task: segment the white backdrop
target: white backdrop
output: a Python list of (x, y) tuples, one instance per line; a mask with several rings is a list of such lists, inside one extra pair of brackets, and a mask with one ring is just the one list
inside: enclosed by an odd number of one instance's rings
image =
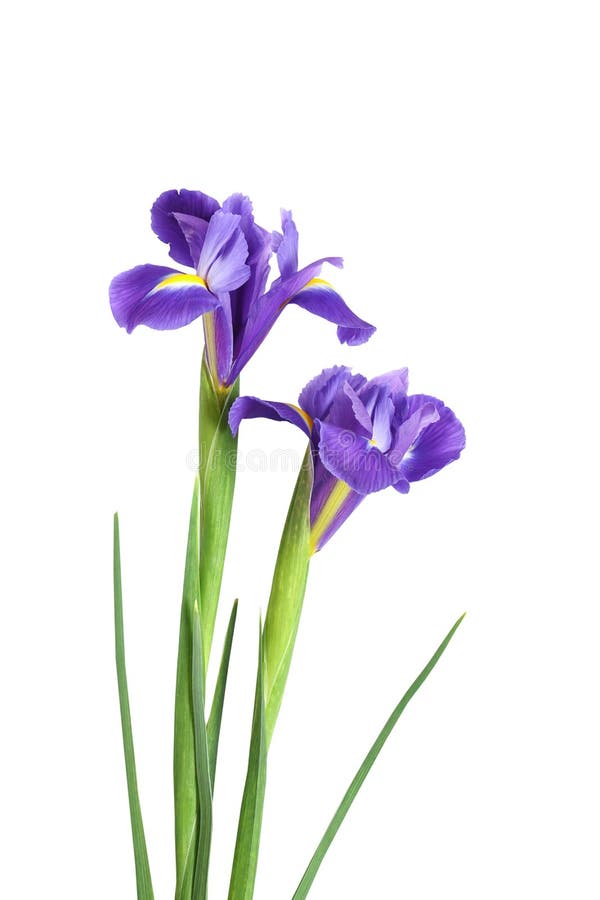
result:
[[(301, 234), (301, 262), (339, 252), (347, 260), (335, 283), (356, 311), (380, 327), (375, 339), (356, 351), (337, 345), (334, 327), (290, 308), (244, 375), (243, 391), (293, 402), (304, 383), (324, 366), (344, 362), (369, 375), (408, 364), (414, 389), (442, 396), (467, 427), (468, 447), (460, 462), (401, 497), (391, 490), (370, 498), (314, 561), (295, 661), (271, 755), (257, 900), (288, 898), (353, 772), (392, 707), (460, 612), (469, 614), (440, 666), (405, 714), (336, 840), (312, 890), (314, 900), (598, 898), (598, 703), (597, 478), (596, 381), (599, 208), (598, 6), (591, 2), (313, 2), (112, 2), (94, 5), (57, 0), (11, 6), (4, 12), (1, 64), (5, 91), (1, 219), (3, 235), (2, 416), (1, 804), (3, 827), (0, 895), (9, 898), (134, 898), (135, 889), (113, 660), (110, 516), (121, 513), (128, 662), (142, 801), (157, 899), (173, 895), (171, 748), (175, 657), (187, 514), (193, 477), (187, 458), (194, 445), (201, 324), (173, 333), (121, 332), (111, 318), (106, 289), (112, 275), (141, 262), (168, 263), (166, 250), (149, 230), (149, 205), (167, 187), (201, 188), (221, 199), (238, 189), (253, 197), (259, 222), (275, 228), (280, 205), (293, 209)], [(242, 465), (217, 640), (233, 597), (241, 602), (215, 800), (218, 808), (210, 896), (224, 899), (248, 745), (258, 611), (265, 606), (276, 547), (295, 476), (290, 472), (258, 473)], [(241, 450), (302, 449), (304, 439), (289, 426), (255, 422), (242, 427)]]

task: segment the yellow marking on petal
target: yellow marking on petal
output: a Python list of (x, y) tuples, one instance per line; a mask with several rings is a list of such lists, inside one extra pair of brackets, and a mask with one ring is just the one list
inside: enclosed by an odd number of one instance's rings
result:
[(203, 315), (203, 321), (206, 353), (208, 368), (211, 374), (214, 385), (218, 385), (219, 381), (217, 371), (216, 338), (215, 333), (214, 313), (208, 312)]
[(312, 431), (313, 425), (313, 420), (308, 413), (298, 406), (293, 404), (289, 405), (298, 412), (303, 418), (306, 422), (310, 430)]
[(369, 444), (373, 446), (375, 446), (377, 445), (377, 441), (373, 438), (371, 439), (369, 439)]
[(310, 539), (310, 551), (311, 555), (315, 553), (321, 540), (328, 529), (334, 521), (335, 517), (350, 494), (352, 490), (348, 484), (341, 480), (336, 480), (333, 488), (322, 508), (311, 530)]
[(154, 289), (153, 293), (159, 290), (170, 287), (180, 285), (198, 285), (206, 289), (207, 289), (207, 284), (200, 276), (191, 274), (177, 273), (162, 280)]
[[(313, 278), (302, 287), (294, 296), (296, 296), (306, 289), (313, 287), (322, 287), (329, 288), (333, 290), (333, 286), (327, 281), (323, 279), (319, 278)], [(279, 311), (283, 310), (291, 300), (293, 298), (289, 297), (280, 304)]]
[(332, 285), (327, 281), (321, 278), (313, 278), (301, 289), (304, 290), (311, 287), (315, 287), (323, 286), (328, 288), (332, 288)]

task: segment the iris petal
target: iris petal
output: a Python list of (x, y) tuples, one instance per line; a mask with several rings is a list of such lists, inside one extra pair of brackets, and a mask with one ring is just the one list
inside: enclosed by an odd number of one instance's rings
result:
[(234, 214), (218, 211), (210, 220), (198, 264), (198, 272), (206, 281), (211, 291), (217, 294), (231, 291), (243, 284), (249, 278), (250, 270), (246, 263), (248, 252), (248, 246), (240, 227), (240, 216)]
[(302, 391), (299, 397), (299, 405), (314, 419), (323, 419), (327, 417), (335, 397), (352, 377), (350, 368), (343, 366), (336, 366), (325, 369), (308, 383)]
[(237, 399), (233, 404), (229, 416), (229, 422), (232, 433), (236, 435), (242, 419), (257, 418), (265, 418), (277, 421), (285, 421), (297, 426), (310, 437), (312, 423), (303, 411), (291, 404), (269, 401), (264, 401), (252, 396), (245, 396)]
[(329, 283), (319, 278), (313, 278), (300, 292), (293, 296), (291, 302), (316, 315), (338, 325), (338, 338), (340, 342), (356, 345), (366, 342), (375, 332), (375, 327), (356, 316), (341, 297)]
[(418, 409), (429, 403), (434, 404), (439, 417), (437, 421), (424, 428), (403, 460), (401, 466), (402, 473), (410, 482), (424, 479), (434, 474), (459, 457), (465, 446), (466, 439), (464, 427), (450, 408), (435, 398), (424, 395), (415, 395), (408, 398), (408, 410), (411, 415)]
[(142, 265), (116, 276), (110, 285), (109, 294), (112, 311), (116, 321), (130, 333), (137, 325), (143, 324), (158, 330), (167, 330), (179, 328), (218, 306), (218, 300), (207, 289), (202, 279), (195, 275), (186, 275), (170, 268), (152, 265)]
[(199, 191), (192, 191), (183, 189), (163, 192), (153, 204), (151, 212), (151, 227), (159, 239), (170, 246), (169, 254), (178, 263), (195, 268), (196, 264), (193, 260), (187, 240), (173, 214), (181, 213), (207, 222), (220, 207), (219, 203), (211, 197)]
[(368, 494), (391, 486), (401, 478), (402, 474), (379, 449), (371, 444), (368, 439), (353, 432), (325, 422), (320, 422), (319, 456), (326, 468), (339, 479), (347, 483), (352, 489), (361, 494)]

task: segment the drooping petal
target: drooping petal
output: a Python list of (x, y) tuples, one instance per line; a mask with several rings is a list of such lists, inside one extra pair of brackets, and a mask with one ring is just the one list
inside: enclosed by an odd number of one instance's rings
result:
[(328, 471), (317, 457), (315, 461), (315, 477), (311, 501), (310, 515), (311, 523), (311, 551), (316, 552), (324, 546), (364, 498), (365, 494), (359, 494), (337, 479)]
[(364, 343), (372, 336), (376, 328), (354, 314), (342, 298), (334, 289), (330, 283), (322, 279), (315, 277), (309, 281), (305, 287), (292, 297), (290, 301), (308, 311), (338, 325), (337, 335), (341, 343), (347, 343), (352, 346)]
[(277, 261), (281, 277), (287, 277), (297, 272), (298, 268), (298, 232), (295, 224), (293, 220), (291, 211), (287, 211), (282, 209), (281, 214), (282, 230), (283, 234), (274, 233), (273, 240), (277, 255)]
[(220, 211), (213, 215), (209, 223), (198, 265), (198, 273), (206, 282), (212, 292), (217, 294), (231, 291), (243, 284), (249, 278), (250, 270), (246, 263), (248, 252), (248, 246), (240, 226), (240, 216)]
[(328, 262), (333, 265), (341, 267), (343, 263), (342, 258), (332, 257), (319, 260), (301, 270), (285, 278), (279, 278), (272, 284), (268, 292), (257, 298), (250, 308), (248, 318), (238, 350), (231, 379), (234, 380), (248, 362), (265, 339), (281, 313), (288, 303), (293, 302), (294, 298), (313, 278), (317, 277), (324, 263)]
[(285, 421), (297, 426), (310, 437), (312, 425), (309, 417), (300, 409), (291, 404), (271, 401), (266, 401), (250, 396), (245, 396), (237, 399), (233, 404), (229, 416), (229, 422), (232, 433), (236, 435), (242, 419), (257, 418), (265, 418), (277, 421)]
[(464, 428), (451, 409), (435, 398), (424, 395), (415, 395), (408, 398), (408, 410), (411, 415), (417, 410), (428, 404), (434, 404), (439, 417), (436, 421), (423, 429), (402, 461), (401, 470), (404, 476), (411, 482), (421, 480), (434, 474), (459, 457), (466, 441)]
[(350, 368), (343, 366), (334, 366), (324, 370), (304, 387), (299, 397), (299, 405), (314, 419), (322, 419), (326, 418), (336, 395), (342, 390), (345, 383), (352, 377)]
[(170, 245), (169, 255), (179, 263), (186, 266), (196, 267), (197, 263), (192, 258), (187, 240), (174, 214), (181, 213), (207, 222), (216, 211), (220, 208), (220, 204), (213, 198), (199, 191), (193, 191), (183, 189), (163, 192), (153, 204), (151, 212), (151, 227), (160, 240)]
[(152, 265), (142, 265), (116, 276), (111, 283), (109, 293), (112, 312), (118, 324), (130, 332), (138, 325), (143, 324), (158, 330), (175, 329), (186, 325), (203, 314), (218, 307), (218, 300), (207, 289), (204, 280), (195, 275), (184, 274), (170, 268)]
[(326, 422), (320, 422), (319, 456), (326, 468), (334, 475), (360, 494), (368, 494), (389, 487), (402, 477), (402, 473), (390, 463), (387, 456), (376, 447), (365, 437)]

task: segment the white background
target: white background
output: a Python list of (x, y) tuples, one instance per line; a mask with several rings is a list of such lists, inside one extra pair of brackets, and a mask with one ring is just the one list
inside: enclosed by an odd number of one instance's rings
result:
[[(257, 899), (289, 899), (318, 839), (365, 751), (396, 701), (462, 610), (469, 614), (443, 661), (401, 720), (334, 844), (310, 895), (316, 900), (598, 898), (598, 662), (596, 378), (600, 177), (598, 7), (593, 2), (401, 2), (111, 2), (88, 4), (56, 1), (9, 5), (2, 28), (3, 139), (2, 144), (2, 598), (0, 635), (2, 898), (132, 899), (135, 892), (112, 646), (111, 515), (121, 513), (128, 662), (142, 801), (157, 899), (173, 896), (171, 749), (176, 640), (195, 435), (201, 323), (176, 333), (120, 332), (110, 314), (106, 289), (112, 275), (141, 262), (168, 264), (166, 248), (150, 233), (148, 209), (157, 194), (170, 187), (202, 188), (221, 200), (236, 189), (251, 195), (260, 223), (275, 228), (280, 205), (293, 209), (301, 234), (301, 262), (340, 252), (347, 260), (335, 283), (356, 311), (380, 327), (371, 343), (354, 351), (337, 344), (334, 327), (290, 308), (243, 376), (244, 391), (293, 402), (304, 383), (324, 366), (344, 362), (369, 375), (409, 364), (413, 389), (442, 396), (466, 424), (469, 445), (460, 462), (401, 497), (391, 490), (369, 498), (313, 563), (295, 661), (271, 756)], [(294, 480), (293, 472), (257, 472), (240, 470), (217, 641), (234, 595), (241, 603), (215, 799), (217, 811), (210, 897), (224, 899), (247, 752), (259, 608), (264, 610), (279, 535)], [(241, 450), (303, 449), (303, 438), (290, 427), (253, 421), (242, 428)]]

